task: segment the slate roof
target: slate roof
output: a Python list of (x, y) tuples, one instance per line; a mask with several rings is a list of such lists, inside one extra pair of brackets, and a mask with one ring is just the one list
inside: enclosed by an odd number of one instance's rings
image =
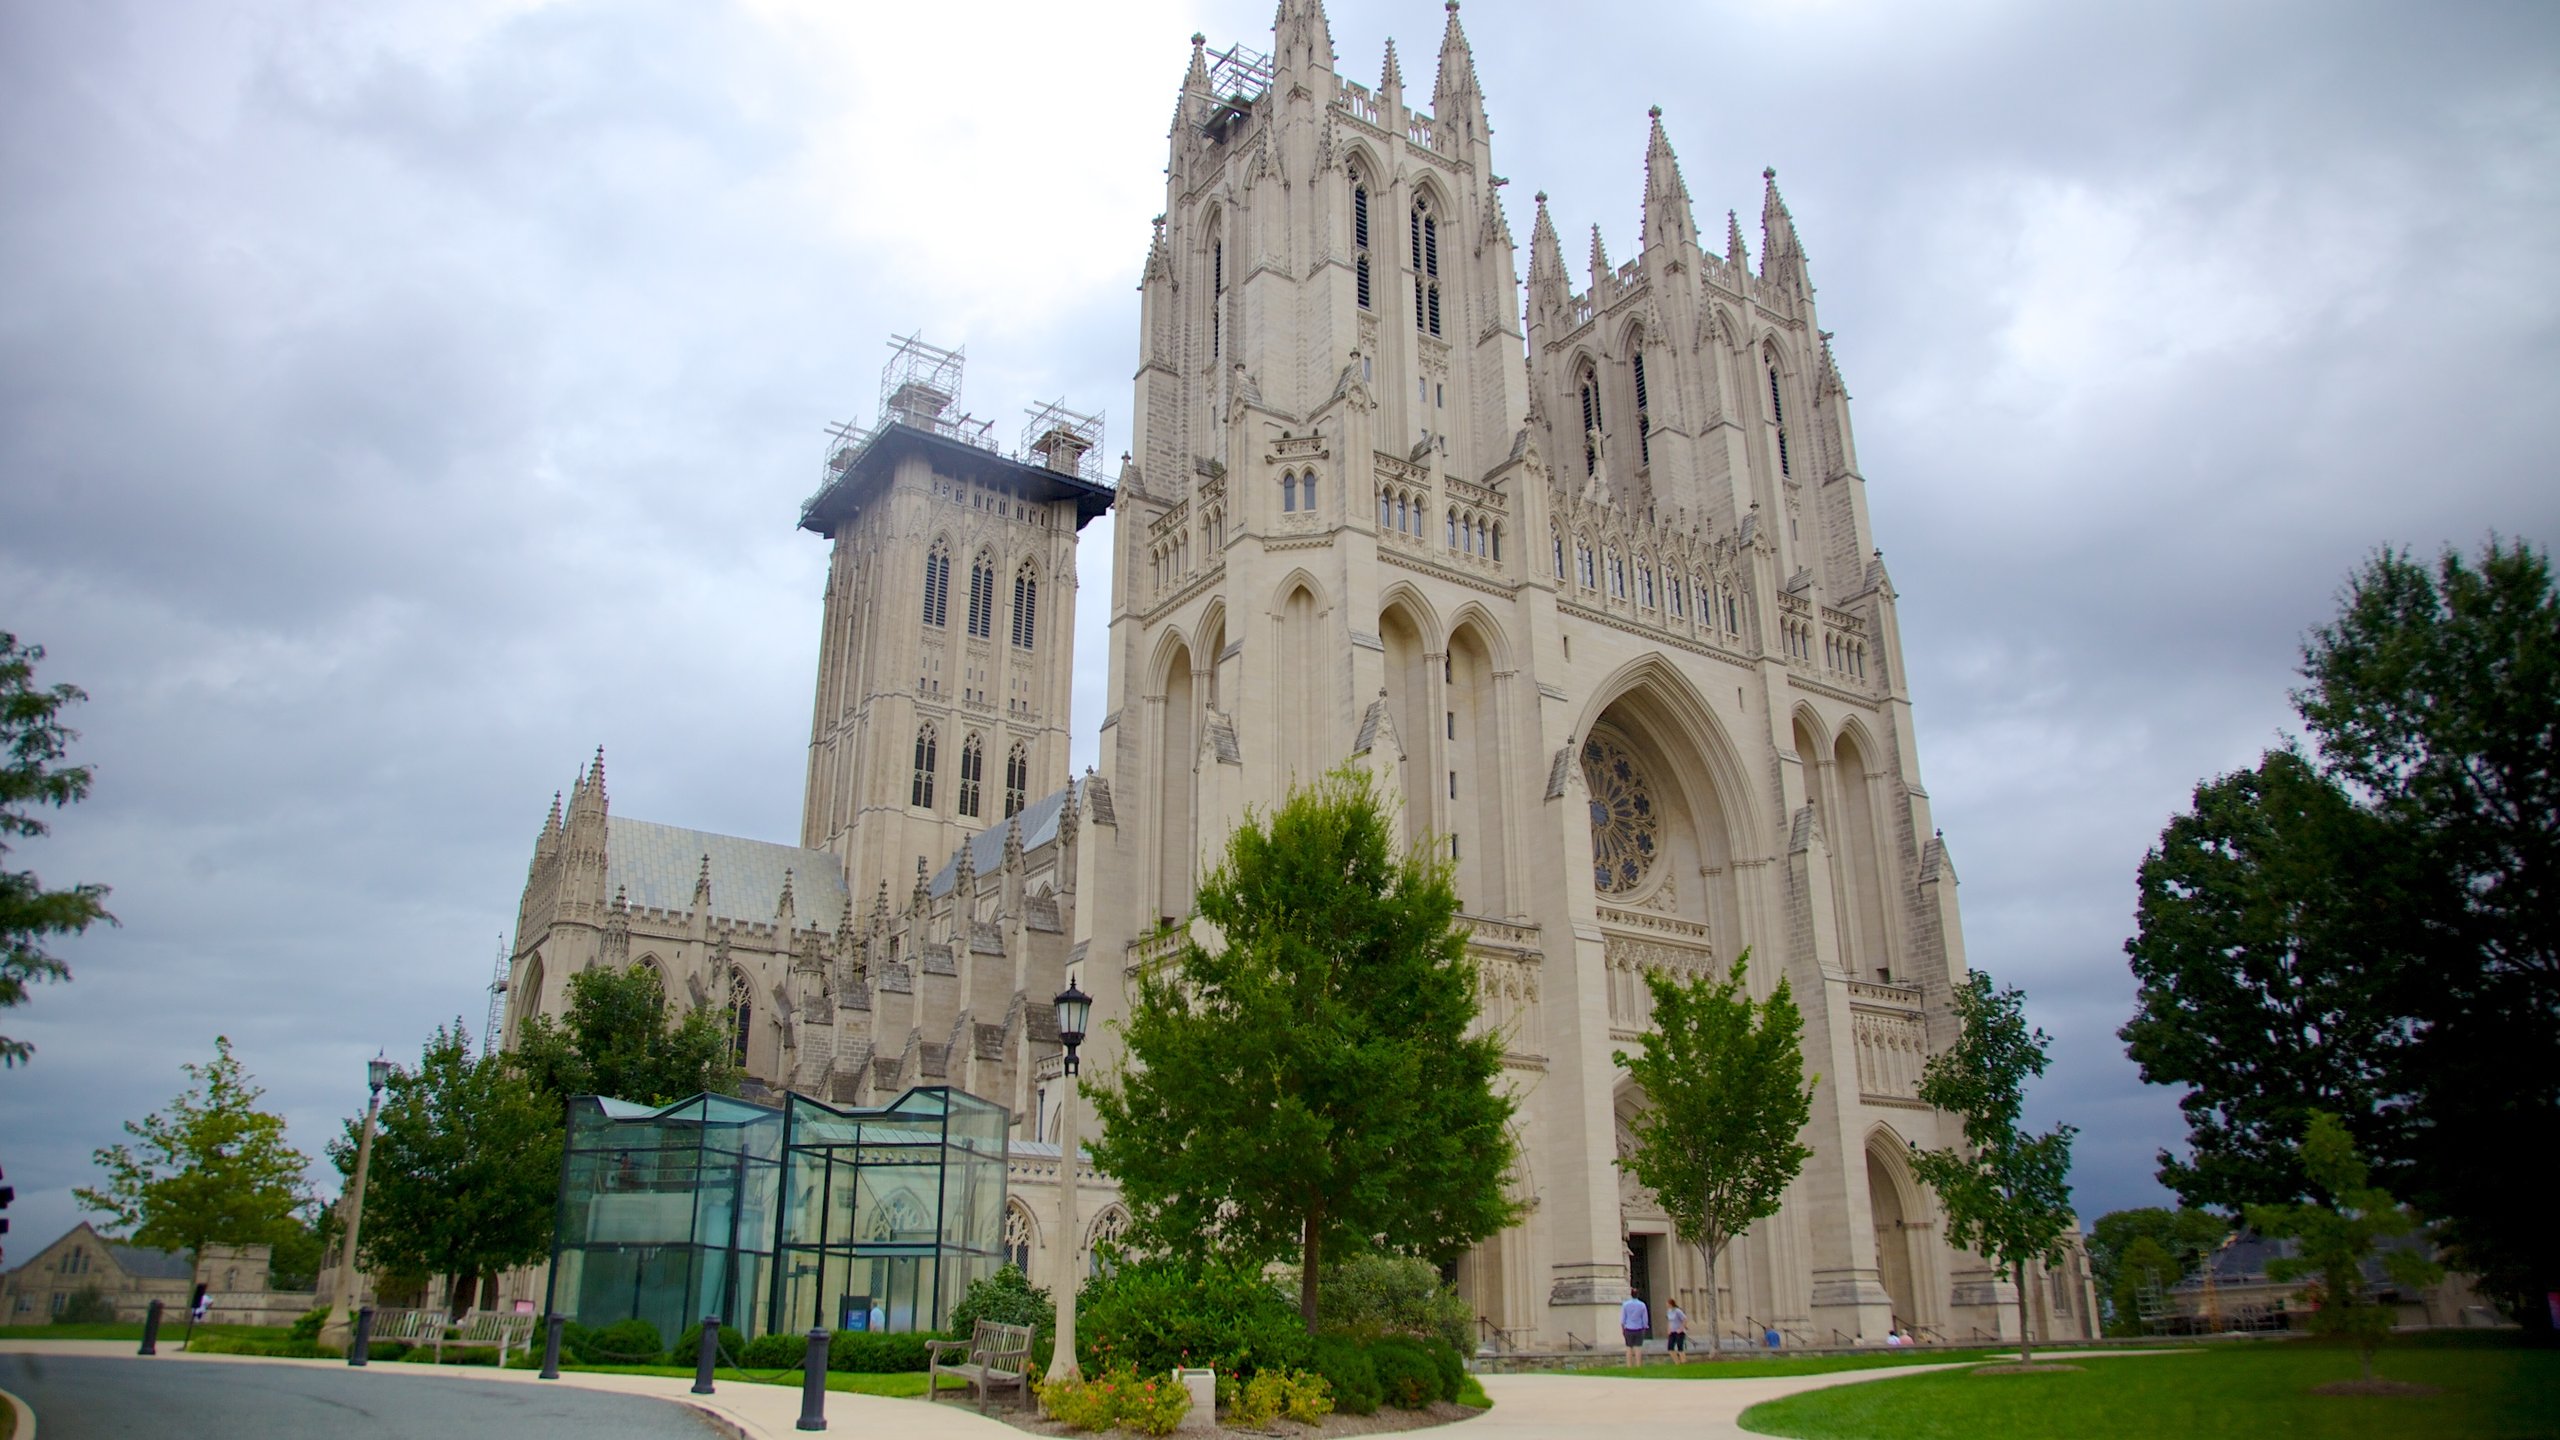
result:
[[(974, 871), (987, 876), (1001, 869), (1007, 825), (1017, 824), (1021, 827), (1021, 848), (1027, 853), (1056, 840), (1064, 805), (1077, 786), (1073, 783), (1033, 801), (1009, 821), (998, 821), (964, 843), (971, 856)], [(959, 852), (958, 848), (929, 881), (928, 894), (937, 898), (951, 893), (956, 881)]]
[(127, 1274), (139, 1279), (164, 1279), (187, 1280), (193, 1277), (192, 1263), (184, 1252), (166, 1250), (109, 1242), (106, 1247), (113, 1259)]
[(681, 911), (690, 908), (704, 855), (710, 858), (712, 911), (721, 917), (765, 923), (775, 920), (786, 870), (791, 873), (796, 927), (834, 930), (850, 901), (842, 868), (833, 853), (608, 815), (606, 823), (607, 896), (625, 889), (631, 907)]

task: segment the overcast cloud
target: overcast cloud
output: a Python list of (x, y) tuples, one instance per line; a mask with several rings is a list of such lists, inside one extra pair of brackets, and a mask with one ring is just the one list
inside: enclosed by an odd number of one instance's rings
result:
[[(170, 1097), (223, 1031), (316, 1159), (378, 1046), (406, 1059), (439, 1020), (482, 1021), (489, 973), (550, 795), (601, 742), (618, 812), (778, 840), (796, 837), (825, 547), (793, 527), (830, 420), (869, 420), (887, 334), (968, 346), (967, 404), (1008, 434), (1037, 400), (1108, 411), (1112, 453), (1126, 447), (1138, 277), (1189, 33), (1268, 47), (1269, 4), (410, 3), (0, 4), (0, 626), (51, 650), (40, 677), (76, 683), (94, 797), (8, 859), (57, 883), (105, 881), (123, 925), (60, 947), (76, 974), (0, 1020), (40, 1051), (0, 1080), (0, 1162), (18, 1188), (15, 1258), (72, 1224), (91, 1149)], [(1542, 187), (1576, 257), (1594, 221), (1620, 260), (1635, 252), (1647, 104), (1660, 104), (1708, 235), (1739, 208), (1756, 256), (1760, 167), (1779, 168), (1851, 391), (1875, 529), (1898, 587), (1926, 781), (1957, 861), (1973, 963), (2025, 988), (2058, 1053), (2030, 1118), (2076, 1122), (2083, 1213), (2155, 1201), (2152, 1152), (2180, 1136), (2172, 1095), (2139, 1085), (2120, 1048), (2135, 864), (2192, 786), (2279, 741), (2300, 637), (2372, 548), (2557, 537), (2560, 14), (2546, 5), (1584, 4), (1473, 3), (1465, 9), (1520, 237)], [(1392, 32), (1412, 93), (1427, 94), (1443, 16), (1430, 2), (1335, 3), (1344, 72), (1370, 80)], [(1109, 521), (1083, 546), (1076, 763), (1090, 759), (1100, 714)]]

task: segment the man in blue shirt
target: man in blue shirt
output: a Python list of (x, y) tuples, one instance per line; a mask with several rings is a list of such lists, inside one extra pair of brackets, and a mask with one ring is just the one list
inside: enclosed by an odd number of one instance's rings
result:
[(1646, 1302), (1631, 1290), (1621, 1309), (1622, 1338), (1626, 1351), (1626, 1363), (1632, 1369), (1642, 1364), (1642, 1348), (1650, 1333), (1650, 1315)]

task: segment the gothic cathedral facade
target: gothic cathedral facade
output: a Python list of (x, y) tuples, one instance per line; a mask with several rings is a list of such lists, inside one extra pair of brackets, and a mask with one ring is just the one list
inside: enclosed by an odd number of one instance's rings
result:
[[(2012, 1283), (1947, 1241), (1907, 1151), (1955, 1141), (1955, 1123), (1916, 1100), (1920, 1064), (1949, 1040), (1948, 987), (1965, 972), (1954, 875), (1920, 778), (1893, 591), (1874, 543), (1843, 389), (1791, 215), (1767, 175), (1756, 269), (1736, 218), (1708, 251), (1657, 109), (1649, 136), (1640, 252), (1612, 266), (1595, 230), (1579, 291), (1540, 194), (1522, 296), (1478, 75), (1452, 3), (1427, 111), (1410, 104), (1392, 44), (1376, 88), (1340, 76), (1320, 0), (1282, 0), (1269, 56), (1195, 42), (1171, 130), (1166, 203), (1144, 260), (1132, 446), (1113, 488), (1098, 482), (1091, 429), (1040, 415), (1012, 458), (952, 414), (958, 369), (909, 344), (885, 381), (878, 426), (845, 439), (802, 523), (832, 540), (801, 843), (776, 846), (609, 816), (600, 757), (539, 839), (508, 970), (508, 1017), (559, 1007), (561, 974), (595, 963), (656, 964), (669, 991), (728, 1007), (750, 1075), (829, 1099), (879, 1101), (906, 1083), (958, 1083), (1018, 1114), (1009, 1242), (1044, 1283), (1071, 1283), (1094, 1236), (1045, 1237), (1060, 1081), (1050, 996), (1070, 978), (1096, 997), (1094, 1062), (1111, 1064), (1113, 1018), (1241, 817), (1349, 758), (1400, 799), (1407, 836), (1454, 859), (1487, 1025), (1506, 1036), (1526, 1220), (1467, 1255), (1457, 1277), (1495, 1345), (1548, 1349), (1606, 1336), (1629, 1288), (1691, 1308), (1711, 1282), (1731, 1326), (1874, 1343), (1896, 1324), (1951, 1339), (2016, 1333)], [(1754, 993), (1791, 981), (1817, 1086), (1809, 1162), (1778, 1213), (1728, 1251), (1714, 1278), (1617, 1162), (1642, 1100), (1613, 1061), (1648, 1025), (1645, 971), (1718, 972), (1747, 950)], [(1106, 507), (1114, 514), (1107, 701), (1095, 771), (1066, 778), (1076, 535)], [(2043, 1335), (2096, 1333), (2083, 1266), (2028, 1276)]]

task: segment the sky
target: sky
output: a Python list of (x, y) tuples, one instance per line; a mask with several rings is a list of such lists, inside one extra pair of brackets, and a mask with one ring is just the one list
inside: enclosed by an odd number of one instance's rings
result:
[[(1111, 455), (1126, 447), (1141, 267), (1190, 34), (1269, 49), (1269, 5), (693, 3), (0, 1), (0, 627), (49, 650), (38, 677), (89, 692), (70, 716), (95, 792), (6, 859), (54, 884), (105, 882), (119, 924), (55, 946), (75, 975), (0, 1017), (37, 1055), (0, 1076), (0, 1162), (17, 1191), (14, 1259), (71, 1226), (92, 1150), (173, 1097), (225, 1033), (332, 1191), (320, 1146), (362, 1102), (366, 1058), (407, 1058), (457, 1014), (476, 1032), (546, 806), (602, 744), (617, 812), (780, 841), (796, 837), (826, 547), (794, 526), (831, 421), (869, 421), (890, 334), (968, 348), (965, 406), (1010, 435), (1035, 402), (1106, 412)], [(2074, 1178), (2083, 1215), (2162, 1200), (2153, 1155), (2182, 1136), (2172, 1093), (2142, 1084), (2121, 1050), (2136, 866), (2195, 785), (2285, 740), (2301, 639), (2374, 549), (2559, 539), (2560, 11), (2546, 5), (1854, 3), (1468, 3), (1464, 9), (1519, 237), (1543, 188), (1573, 256), (1595, 222), (1619, 259), (1635, 253), (1649, 105), (1660, 105), (1707, 235), (1737, 208), (1757, 256), (1760, 170), (1778, 169), (1848, 386), (1876, 537), (1897, 587), (1923, 776), (1957, 866), (1971, 963), (2023, 989), (2055, 1052), (2028, 1118), (2080, 1126)], [(1445, 17), (1430, 0), (1334, 3), (1343, 73), (1373, 82), (1389, 34), (1425, 92)], [(1082, 546), (1075, 763), (1091, 759), (1101, 711), (1109, 520)]]

